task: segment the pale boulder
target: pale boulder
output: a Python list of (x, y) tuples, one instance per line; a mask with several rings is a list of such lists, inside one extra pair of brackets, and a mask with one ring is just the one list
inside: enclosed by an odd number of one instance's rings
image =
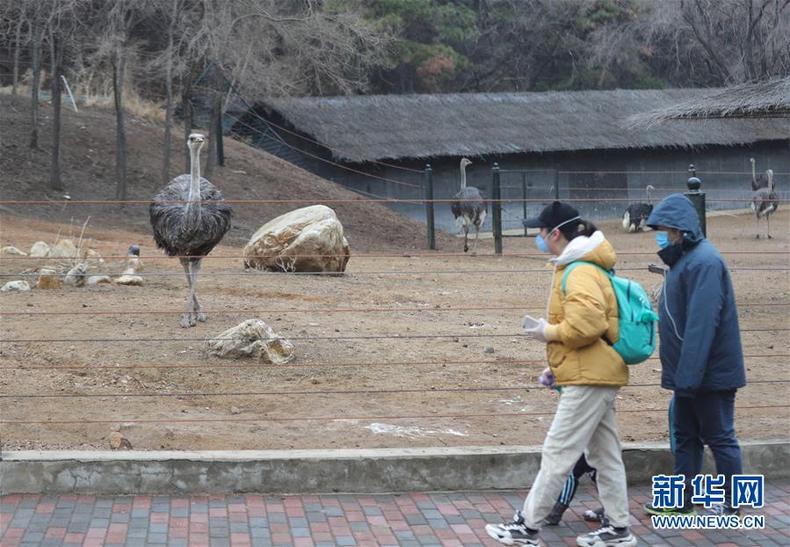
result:
[(114, 282), (119, 285), (134, 286), (143, 286), (143, 278), (140, 276), (127, 274), (123, 274), (115, 279)]
[(295, 210), (275, 218), (258, 229), (243, 250), (245, 268), (252, 268), (271, 271), (302, 272), (344, 272), (350, 256), (349, 244), (344, 235), (343, 227), (332, 208), (321, 205), (316, 205)]
[(295, 349), (292, 343), (279, 335), (261, 319), (249, 319), (234, 327), (207, 341), (206, 345), (208, 353), (217, 357), (234, 359), (243, 358), (255, 358), (271, 364), (284, 364), (290, 362), (295, 356)]
[(79, 253), (77, 248), (74, 244), (71, 239), (64, 239), (58, 241), (50, 250), (49, 257), (56, 258), (72, 258), (77, 257)]
[(7, 282), (0, 288), (0, 292), (26, 292), (31, 290), (31, 289), (27, 281), (21, 280)]
[(113, 282), (109, 276), (105, 275), (95, 275), (87, 277), (86, 285), (91, 286), (95, 286), (101, 284), (112, 284)]
[(29, 252), (29, 256), (37, 258), (45, 257), (49, 256), (50, 250), (50, 246), (46, 243), (42, 241), (38, 241), (33, 244)]
[(0, 255), (7, 256), (27, 256), (27, 253), (13, 246), (6, 246), (1, 248), (0, 249)]
[(66, 275), (63, 281), (64, 284), (79, 287), (85, 286), (86, 281), (86, 273), (88, 269), (88, 265), (85, 263), (79, 263), (70, 270)]

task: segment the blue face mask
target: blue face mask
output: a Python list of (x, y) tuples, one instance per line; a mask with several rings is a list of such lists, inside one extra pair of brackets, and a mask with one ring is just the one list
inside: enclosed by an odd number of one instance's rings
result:
[(666, 248), (670, 245), (670, 241), (669, 241), (667, 232), (663, 231), (658, 231), (655, 236), (656, 244), (662, 249)]
[(541, 234), (537, 234), (535, 238), (535, 242), (538, 249), (539, 250), (544, 253), (549, 253), (550, 251), (544, 239)]

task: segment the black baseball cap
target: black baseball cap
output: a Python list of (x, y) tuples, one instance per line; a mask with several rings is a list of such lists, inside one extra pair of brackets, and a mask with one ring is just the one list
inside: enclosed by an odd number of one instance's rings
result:
[(523, 225), (528, 228), (545, 228), (551, 231), (559, 225), (579, 217), (579, 213), (577, 209), (566, 203), (559, 201), (556, 201), (546, 206), (537, 217), (529, 218), (523, 220)]

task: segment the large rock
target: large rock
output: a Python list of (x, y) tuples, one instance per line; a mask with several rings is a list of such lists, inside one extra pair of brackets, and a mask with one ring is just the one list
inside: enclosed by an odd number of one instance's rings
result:
[(27, 256), (27, 253), (13, 246), (6, 246), (1, 248), (0, 249), (0, 255), (9, 256)]
[(274, 219), (258, 229), (243, 250), (245, 268), (253, 268), (271, 271), (322, 272), (344, 272), (350, 256), (349, 243), (344, 236), (343, 227), (332, 208), (321, 205), (316, 205), (295, 210)]
[(0, 292), (26, 292), (31, 290), (31, 289), (27, 281), (23, 280), (18, 280), (14, 281), (10, 281), (8, 282), (0, 288)]
[(59, 241), (50, 249), (49, 256), (53, 258), (73, 258), (78, 256), (79, 252), (71, 239), (64, 239)]
[(37, 288), (42, 289), (57, 289), (61, 288), (62, 284), (61, 280), (56, 270), (47, 268), (39, 269), (39, 276), (36, 285)]
[(29, 256), (38, 258), (45, 257), (49, 256), (50, 250), (50, 246), (46, 243), (42, 241), (36, 241), (32, 246), (29, 253)]
[(253, 357), (272, 364), (284, 364), (290, 362), (295, 356), (295, 348), (291, 342), (281, 337), (261, 319), (249, 319), (211, 339), (206, 342), (208, 353), (218, 357), (235, 359)]
[(84, 263), (79, 263), (68, 272), (63, 281), (64, 284), (74, 286), (81, 287), (85, 285), (86, 281), (86, 273), (89, 267)]

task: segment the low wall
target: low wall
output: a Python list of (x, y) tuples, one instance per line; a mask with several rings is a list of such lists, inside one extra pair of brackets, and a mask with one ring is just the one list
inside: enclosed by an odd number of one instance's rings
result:
[[(528, 488), (540, 467), (540, 447), (490, 447), (341, 450), (216, 451), (160, 451), (144, 452), (128, 451), (31, 451), (3, 452), (0, 464), (0, 493), (190, 494), (195, 493), (317, 493), (350, 492), (379, 493), (387, 492), (515, 489)], [(790, 440), (741, 443), (745, 473), (763, 473), (767, 479), (790, 477)], [(648, 482), (653, 475), (672, 472), (672, 458), (667, 446), (658, 444), (632, 444), (624, 446), (623, 454), (630, 483)], [(706, 454), (706, 469), (712, 469), (710, 454)]]

